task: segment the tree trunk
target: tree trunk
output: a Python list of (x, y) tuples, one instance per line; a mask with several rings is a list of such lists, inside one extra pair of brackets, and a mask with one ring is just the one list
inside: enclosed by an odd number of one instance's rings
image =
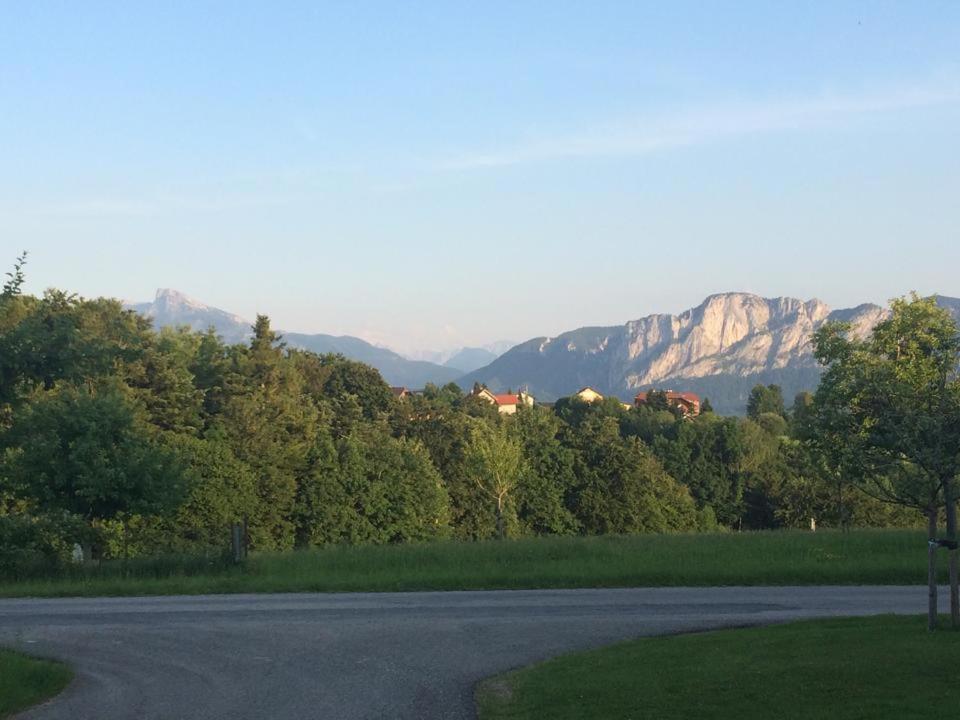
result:
[(928, 631), (936, 630), (938, 620), (937, 593), (936, 550), (937, 520), (938, 512), (936, 506), (927, 510), (928, 518)]
[(838, 510), (840, 526), (843, 532), (847, 532), (849, 529), (847, 525), (843, 502), (843, 487), (842, 480), (838, 482)]
[(129, 541), (128, 534), (129, 536), (128, 522), (125, 516), (122, 521), (122, 528), (123, 558), (122, 564), (123, 574), (124, 578), (128, 576)]
[[(960, 625), (960, 587), (958, 587), (958, 563), (957, 550), (955, 546), (948, 548), (949, 568), (951, 626), (956, 630)], [(957, 526), (956, 503), (952, 478), (948, 478), (943, 484), (946, 503), (946, 534), (947, 540), (955, 544), (957, 540)]]
[(497, 530), (497, 535), (500, 540), (504, 539), (503, 507), (503, 500), (502, 496), (497, 496), (497, 512), (496, 516)]

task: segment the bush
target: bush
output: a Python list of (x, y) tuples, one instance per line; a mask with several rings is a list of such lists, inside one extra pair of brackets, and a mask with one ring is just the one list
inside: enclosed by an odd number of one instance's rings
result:
[(61, 571), (71, 562), (75, 540), (82, 536), (82, 525), (68, 518), (39, 518), (20, 515), (0, 516), (0, 579), (17, 580), (41, 576)]

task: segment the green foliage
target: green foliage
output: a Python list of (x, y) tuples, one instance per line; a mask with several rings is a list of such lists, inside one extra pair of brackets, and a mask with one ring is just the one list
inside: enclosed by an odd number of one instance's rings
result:
[(83, 537), (84, 527), (69, 516), (54, 516), (36, 517), (19, 514), (0, 516), (0, 578), (15, 581), (62, 569), (72, 560), (73, 542), (69, 539)]
[(688, 487), (699, 508), (710, 506), (721, 525), (741, 527), (744, 486), (750, 469), (762, 464), (771, 442), (770, 436), (750, 421), (721, 417), (711, 414), (693, 420), (676, 423), (671, 434), (656, 437), (653, 449), (668, 473)]
[(651, 410), (656, 411), (670, 411), (671, 407), (667, 395), (666, 391), (660, 390), (652, 389), (647, 392), (645, 406)]
[(806, 391), (802, 391), (795, 396), (794, 403), (790, 412), (793, 434), (798, 437), (808, 434), (814, 415), (814, 407), (815, 399), (813, 393)]
[(575, 489), (577, 516), (585, 532), (593, 534), (658, 532), (691, 530), (696, 528), (696, 515), (694, 502), (687, 489), (677, 483), (638, 438), (622, 438), (615, 418), (594, 417), (585, 422), (576, 438), (579, 464), (578, 481)]
[(960, 473), (960, 381), (956, 378), (960, 354), (958, 329), (947, 312), (937, 307), (934, 298), (894, 299), (891, 316), (877, 325), (869, 339), (849, 338), (847, 326), (831, 323), (815, 333), (816, 356), (827, 368), (815, 397), (811, 421), (814, 444), (830, 466), (881, 499), (922, 509), (933, 509), (944, 503), (943, 490)]
[(130, 363), (138, 360), (149, 332), (149, 322), (131, 312), (124, 312), (118, 302), (113, 300), (83, 300), (56, 290), (49, 290), (41, 299), (16, 296), (13, 301), (0, 304), (0, 403), (15, 404), (39, 387), (50, 390), (58, 381), (79, 384), (121, 372)]
[(374, 544), (429, 540), (447, 536), (449, 527), (449, 510), (448, 499), (439, 474), (434, 467), (426, 450), (418, 442), (390, 437), (381, 427), (365, 429), (338, 442), (336, 452), (328, 438), (319, 450), (315, 472), (304, 485), (300, 533), (301, 545), (317, 545), (329, 543)]
[(788, 424), (786, 419), (780, 414), (772, 412), (762, 412), (754, 421), (769, 434), (775, 436), (783, 436), (787, 435), (788, 429)]
[(622, 419), (627, 412), (620, 400), (615, 397), (607, 397), (591, 402), (587, 402), (576, 395), (566, 398), (561, 398), (554, 406), (554, 411), (560, 419), (574, 428), (578, 428), (587, 420), (591, 418), (613, 418)]
[(766, 386), (758, 384), (751, 390), (747, 404), (747, 416), (755, 421), (765, 414), (774, 414), (782, 417), (786, 415), (783, 396), (780, 386), (772, 384)]
[(167, 442), (187, 464), (190, 492), (171, 519), (164, 526), (166, 542), (162, 536), (157, 543), (173, 552), (204, 551), (214, 548), (225, 548), (227, 544), (227, 530), (235, 523), (247, 522), (256, 515), (258, 502), (256, 476), (252, 468), (238, 459), (226, 442), (214, 439), (203, 440), (184, 435), (170, 437)]
[(8, 279), (4, 284), (0, 290), (0, 302), (12, 298), (21, 294), (21, 290), (25, 280), (24, 268), (26, 264), (28, 252), (24, 251), (16, 258), (12, 271), (5, 273)]
[(497, 535), (501, 538), (513, 533), (516, 522), (516, 513), (512, 494), (528, 473), (521, 443), (509, 430), (505, 423), (489, 423), (474, 418), (470, 424), (470, 438), (465, 459), (466, 475), (495, 506)]
[(177, 455), (159, 443), (142, 416), (142, 412), (126, 398), (121, 390), (109, 384), (96, 388), (60, 384), (48, 391), (39, 390), (15, 412), (11, 428), (3, 436), (8, 448), (2, 469), (14, 495), (30, 500), (44, 512), (58, 511), (80, 516), (88, 521), (113, 519), (128, 514), (160, 514), (175, 507), (183, 490), (183, 467)]
[(653, 444), (659, 436), (675, 436), (679, 419), (675, 413), (666, 409), (655, 410), (645, 404), (633, 408), (621, 416), (620, 421), (621, 433), (625, 436), (634, 436), (638, 437), (648, 444)]
[(576, 485), (576, 453), (570, 448), (565, 446), (560, 437), (564, 427), (563, 423), (553, 414), (542, 408), (533, 407), (517, 413), (515, 432), (519, 438), (526, 463), (524, 478), (515, 495), (516, 512), (521, 532), (525, 534), (570, 534), (580, 527), (574, 515), (567, 506), (567, 498)]

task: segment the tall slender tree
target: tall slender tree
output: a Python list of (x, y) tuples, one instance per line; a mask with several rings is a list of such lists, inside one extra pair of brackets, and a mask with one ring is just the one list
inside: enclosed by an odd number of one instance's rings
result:
[(478, 419), (472, 423), (466, 466), (467, 473), (481, 491), (495, 502), (497, 537), (501, 539), (506, 535), (505, 516), (507, 500), (521, 481), (525, 469), (521, 443), (509, 433), (505, 423), (488, 423)]
[[(827, 324), (814, 337), (815, 355), (827, 368), (814, 399), (814, 424), (820, 443), (835, 466), (867, 492), (885, 500), (918, 508), (928, 517), (929, 628), (936, 627), (936, 547), (944, 543), (949, 549), (952, 625), (960, 627), (960, 597), (957, 574), (956, 479), (960, 470), (960, 384), (957, 379), (960, 345), (957, 327), (947, 312), (938, 307), (934, 299), (913, 296), (892, 301), (890, 317), (877, 325), (866, 341), (850, 337), (847, 325)], [(937, 521), (940, 508), (946, 506), (946, 542), (937, 539)]]

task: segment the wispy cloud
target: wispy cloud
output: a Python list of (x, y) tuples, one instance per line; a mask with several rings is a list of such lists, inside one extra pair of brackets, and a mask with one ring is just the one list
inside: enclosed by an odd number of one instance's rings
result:
[(560, 159), (595, 158), (636, 156), (677, 148), (693, 146), (751, 134), (808, 129), (837, 125), (857, 116), (935, 106), (960, 101), (960, 83), (952, 82), (933, 87), (914, 87), (861, 95), (823, 95), (812, 97), (734, 103), (689, 109), (668, 114), (637, 116), (595, 126), (566, 135), (536, 138), (505, 147), (464, 153), (447, 159), (440, 164), (442, 169), (457, 170), (500, 167)]

